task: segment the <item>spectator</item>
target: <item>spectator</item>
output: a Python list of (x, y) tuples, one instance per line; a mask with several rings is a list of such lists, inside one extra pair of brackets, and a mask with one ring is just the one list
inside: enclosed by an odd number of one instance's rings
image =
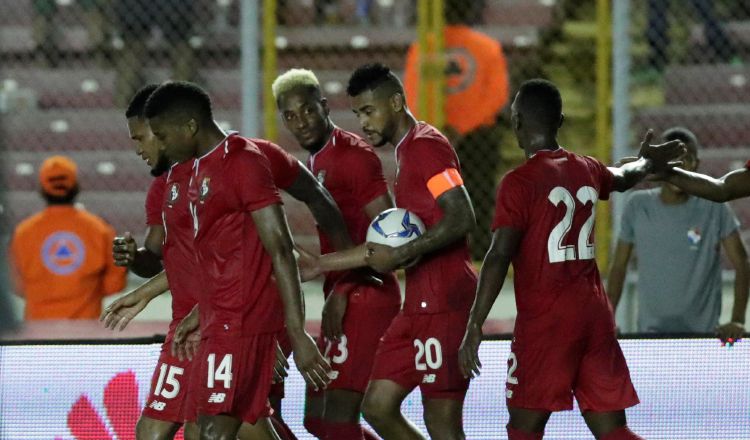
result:
[[(738, 230), (739, 223), (728, 204), (717, 203), (689, 195), (674, 185), (663, 183), (660, 188), (634, 192), (624, 209), (620, 234), (608, 281), (607, 291), (614, 308), (618, 305), (632, 249), (636, 249), (638, 269), (638, 331), (658, 333), (705, 333), (717, 330), (723, 340), (733, 335), (742, 334), (750, 279), (750, 272), (747, 254)], [(719, 245), (723, 246), (728, 257), (736, 272), (734, 286), (734, 304), (730, 323), (718, 327), (721, 310), (722, 288)], [(679, 139), (687, 146), (687, 154), (684, 159), (684, 170), (693, 171), (698, 167), (698, 141), (691, 131), (678, 127), (667, 130), (662, 136), (665, 141)]]
[[(668, 24), (668, 16), (670, 4), (670, 0), (648, 0), (648, 25), (646, 36), (650, 48), (649, 59), (649, 67), (658, 72), (662, 71), (669, 58), (667, 52), (669, 45)], [(704, 32), (708, 44), (712, 50), (716, 61), (727, 62), (733, 59), (735, 52), (732, 44), (729, 40), (726, 32), (715, 15), (713, 0), (690, 0), (689, 2), (703, 23), (705, 28)]]
[[(490, 222), (493, 211), (494, 189), (498, 178), (500, 157), (497, 117), (508, 102), (509, 96), (508, 70), (502, 48), (499, 42), (480, 32), (471, 29), (470, 25), (475, 24), (483, 8), (483, 0), (468, 1), (448, 0), (446, 4), (446, 25), (444, 29), (444, 42), (447, 59), (446, 68), (446, 97), (445, 106), (446, 126), (443, 131), (454, 146), (460, 160), (466, 188), (474, 202), (477, 226), (469, 237), (473, 259), (481, 259), (490, 245)], [(409, 109), (418, 110), (418, 91), (421, 74), (418, 43), (410, 47), (407, 57), (404, 78), (404, 83)], [(417, 113), (418, 118), (426, 117)]]
[(102, 297), (123, 290), (126, 280), (126, 270), (115, 266), (111, 256), (111, 244), (115, 234), (111, 226), (98, 217), (72, 205), (79, 191), (77, 180), (77, 165), (64, 156), (53, 156), (44, 161), (39, 172), (42, 196), (47, 202), (46, 209), (22, 221), (17, 227), (12, 237), (10, 256), (16, 283), (15, 293), (26, 300), (25, 320), (54, 319), (96, 319), (100, 316)]
[[(33, 0), (33, 7), (34, 11), (33, 34), (40, 58), (39, 62), (44, 66), (55, 67), (59, 64), (61, 52), (57, 44), (61, 39), (58, 12), (58, 0)], [(83, 15), (82, 18), (88, 33), (89, 42), (97, 56), (103, 53), (106, 36), (105, 27), (106, 16), (104, 0), (76, 0)]]
[(116, 57), (115, 66), (117, 73), (115, 88), (115, 101), (118, 106), (125, 107), (138, 88), (146, 82), (143, 71), (143, 61), (146, 57), (151, 33), (154, 28), (159, 28), (167, 45), (167, 61), (171, 64), (172, 70), (171, 79), (180, 80), (196, 80), (197, 72), (197, 61), (196, 52), (190, 41), (195, 34), (194, 23), (201, 18), (201, 0), (115, 0), (112, 5), (115, 25), (122, 40), (122, 53)]

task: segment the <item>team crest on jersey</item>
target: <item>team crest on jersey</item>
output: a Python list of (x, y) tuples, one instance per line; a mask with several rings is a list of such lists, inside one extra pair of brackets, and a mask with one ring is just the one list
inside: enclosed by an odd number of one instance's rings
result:
[(325, 181), (326, 174), (326, 170), (320, 170), (317, 174), (316, 178), (321, 185), (323, 185)]
[(689, 229), (687, 233), (688, 242), (689, 242), (691, 249), (698, 249), (702, 237), (699, 227), (693, 227), (693, 228)]
[(201, 184), (200, 188), (199, 197), (201, 202), (204, 202), (207, 197), (208, 197), (210, 190), (210, 177), (204, 177)]
[(170, 186), (168, 203), (170, 206), (174, 204), (177, 200), (179, 197), (179, 183), (175, 182)]

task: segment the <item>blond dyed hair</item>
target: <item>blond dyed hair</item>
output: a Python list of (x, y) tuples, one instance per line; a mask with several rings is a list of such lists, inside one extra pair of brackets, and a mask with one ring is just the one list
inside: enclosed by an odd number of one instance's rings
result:
[(312, 71), (307, 69), (295, 68), (287, 71), (276, 78), (272, 85), (272, 92), (275, 100), (278, 100), (281, 95), (299, 87), (308, 88), (314, 88), (319, 89), (320, 85), (317, 77)]

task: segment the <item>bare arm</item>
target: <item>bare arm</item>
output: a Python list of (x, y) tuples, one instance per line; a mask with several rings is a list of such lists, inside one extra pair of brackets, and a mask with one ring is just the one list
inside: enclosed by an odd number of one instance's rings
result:
[(523, 237), (523, 232), (514, 228), (503, 227), (495, 230), (490, 248), (485, 256), (480, 274), (476, 297), (470, 313), (469, 319), (462, 344), (459, 353), (459, 365), (465, 377), (473, 377), (479, 374), (481, 366), (478, 355), (478, 350), (482, 337), (482, 326), (504, 283), (512, 258), (516, 253)]
[(648, 130), (641, 144), (639, 158), (619, 166), (608, 168), (614, 175), (613, 189), (619, 192), (623, 192), (631, 188), (641, 181), (650, 173), (665, 173), (669, 168), (681, 164), (678, 160), (685, 152), (684, 144), (676, 140), (653, 146), (650, 142), (653, 137), (653, 130)]
[(251, 212), (251, 215), (256, 226), (261, 242), (273, 261), (274, 272), (279, 292), (283, 302), (286, 326), (293, 348), (296, 365), (309, 385), (317, 389), (326, 385), (329, 380), (327, 373), (331, 368), (319, 352), (313, 340), (306, 332), (304, 327), (305, 321), (304, 301), (301, 290), (299, 275), (296, 262), (294, 258), (292, 241), (285, 215), (280, 204), (275, 204)]
[(679, 187), (686, 192), (690, 194), (716, 202), (724, 202), (744, 197), (750, 196), (750, 170), (744, 168), (733, 171), (718, 179), (699, 173), (687, 171), (683, 169), (674, 168), (665, 175), (664, 180)]
[(157, 275), (150, 279), (134, 290), (116, 300), (104, 309), (100, 317), (100, 321), (104, 322), (104, 326), (113, 330), (119, 326), (120, 331), (124, 329), (132, 319), (136, 316), (155, 298), (169, 289), (166, 273), (163, 271)]
[(748, 299), (748, 295), (750, 288), (750, 264), (746, 250), (739, 233), (736, 231), (722, 240), (722, 244), (732, 265), (735, 270), (734, 295), (734, 299), (731, 318), (732, 322), (744, 324)]
[(640, 182), (653, 172), (654, 168), (652, 161), (650, 159), (640, 158), (638, 160), (624, 164), (619, 167), (610, 167), (608, 168), (614, 176), (613, 188), (615, 191), (622, 192), (626, 191)]
[(607, 283), (607, 292), (614, 311), (616, 310), (620, 300), (627, 272), (627, 267), (633, 248), (633, 244), (618, 240), (613, 259), (609, 272)]
[(320, 228), (331, 241), (331, 243), (336, 250), (346, 249), (352, 247), (352, 242), (342, 215), (336, 203), (330, 194), (304, 166), (300, 166), (300, 171), (295, 181), (286, 190), (291, 196), (307, 205)]
[(113, 243), (113, 258), (117, 266), (125, 266), (138, 276), (146, 278), (155, 276), (162, 271), (161, 255), (163, 242), (165, 234), (163, 225), (150, 225), (147, 230), (144, 247), (138, 248), (136, 242), (128, 231), (123, 237), (116, 237)]

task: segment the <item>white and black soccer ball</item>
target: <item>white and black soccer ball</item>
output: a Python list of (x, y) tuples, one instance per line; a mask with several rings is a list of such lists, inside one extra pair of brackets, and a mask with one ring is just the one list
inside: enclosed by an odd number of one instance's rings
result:
[(418, 216), (412, 212), (402, 208), (392, 208), (379, 213), (369, 226), (366, 237), (366, 241), (393, 247), (398, 247), (411, 241), (419, 237), (425, 232), (425, 228), (424, 224)]

